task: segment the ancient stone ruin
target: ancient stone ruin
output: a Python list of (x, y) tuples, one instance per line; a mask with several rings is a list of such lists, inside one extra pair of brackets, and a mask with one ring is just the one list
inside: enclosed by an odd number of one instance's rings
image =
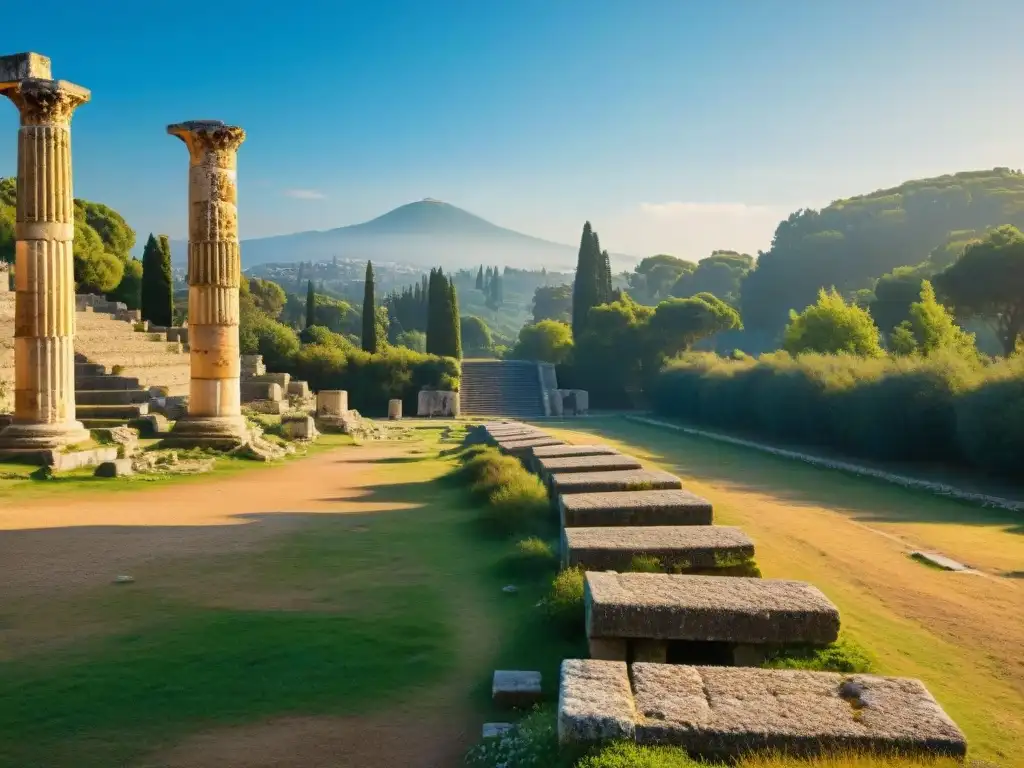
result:
[(684, 489), (681, 479), (668, 473), (644, 468), (641, 463), (604, 446), (566, 446), (535, 427), (509, 421), (484, 425), (473, 439), (498, 446), (548, 480), (549, 491), (560, 516), (562, 567), (584, 568), (585, 627), (591, 659), (567, 659), (562, 664), (558, 709), (558, 737), (563, 744), (588, 745), (614, 740), (681, 746), (697, 758), (726, 761), (757, 750), (773, 750), (796, 756), (814, 756), (842, 750), (911, 756), (965, 756), (966, 738), (919, 681), (871, 675), (760, 668), (767, 656), (791, 648), (825, 647), (839, 638), (839, 610), (815, 586), (794, 580), (762, 579), (754, 561), (755, 543), (738, 528), (713, 525), (712, 503)]

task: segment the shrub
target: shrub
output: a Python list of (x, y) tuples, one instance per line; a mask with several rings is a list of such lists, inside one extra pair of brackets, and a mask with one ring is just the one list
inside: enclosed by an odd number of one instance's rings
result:
[(631, 561), (629, 571), (639, 573), (660, 573), (664, 572), (664, 568), (658, 558), (652, 555), (635, 555)]
[(794, 357), (783, 352), (763, 355), (756, 359), (728, 360), (705, 352), (685, 355), (672, 362), (656, 379), (649, 393), (657, 414), (713, 428), (743, 432), (778, 443), (818, 446), (874, 461), (929, 462), (965, 466), (1019, 480), (1018, 458), (1024, 446), (1024, 359), (1012, 358), (991, 363), (945, 350), (927, 356), (867, 358), (845, 355), (804, 354)]
[(466, 765), (476, 768), (520, 767), (551, 768), (571, 768), (574, 762), (573, 755), (559, 747), (556, 720), (553, 713), (545, 709), (537, 709), (517, 724), (515, 728), (498, 738), (486, 740), (470, 749), (465, 760)]
[(504, 565), (507, 571), (512, 575), (524, 577), (531, 576), (536, 576), (553, 570), (557, 564), (557, 558), (551, 546), (544, 539), (534, 536), (517, 541), (512, 553), (505, 560)]
[(542, 608), (554, 624), (561, 630), (570, 636), (583, 635), (585, 622), (584, 589), (584, 570), (580, 567), (564, 569), (554, 577), (548, 594), (542, 602)]
[(484, 519), (497, 528), (512, 533), (533, 531), (541, 527), (544, 521), (550, 514), (550, 505), (546, 491), (538, 479), (519, 466), (518, 472), (496, 489), (489, 497), (488, 512)]

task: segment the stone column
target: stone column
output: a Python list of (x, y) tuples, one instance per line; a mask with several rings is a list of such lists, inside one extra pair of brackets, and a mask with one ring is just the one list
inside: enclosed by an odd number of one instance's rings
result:
[(30, 77), (16, 81), (0, 82), (0, 90), (20, 111), (20, 128), (18, 133), (15, 280), (15, 360), (14, 419), (0, 434), (0, 450), (9, 453), (45, 451), (89, 440), (89, 433), (75, 418), (74, 332), (75, 314), (73, 255), (74, 216), (70, 140), (70, 122), (75, 109), (90, 100), (90, 91), (69, 82)]
[(239, 328), (239, 287), (241, 275), (237, 217), (237, 150), (246, 137), (243, 128), (205, 120), (169, 125), (166, 132), (182, 139), (190, 154), (189, 189), (189, 233), (188, 256), (189, 312), (188, 318), (191, 374), (188, 416), (177, 422), (167, 442), (178, 445), (189, 445), (227, 449), (248, 441), (248, 428), (241, 412)]

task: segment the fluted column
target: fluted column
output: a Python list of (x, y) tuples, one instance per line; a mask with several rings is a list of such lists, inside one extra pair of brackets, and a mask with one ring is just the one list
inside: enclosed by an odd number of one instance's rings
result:
[(241, 274), (237, 216), (237, 150), (245, 138), (244, 129), (217, 121), (190, 121), (168, 126), (167, 131), (185, 142), (190, 154), (188, 273), (189, 295), (190, 396), (187, 418), (176, 423), (169, 442), (226, 448), (244, 441), (247, 436), (246, 422), (240, 413), (239, 286)]
[(0, 89), (19, 109), (21, 121), (18, 137), (17, 174), (15, 288), (15, 378), (13, 423), (0, 434), (0, 449), (11, 451), (52, 449), (88, 440), (89, 434), (75, 418), (74, 342), (75, 308), (73, 257), (74, 217), (70, 139), (70, 120), (75, 109), (90, 100), (90, 91), (69, 82), (30, 78), (1, 84)]

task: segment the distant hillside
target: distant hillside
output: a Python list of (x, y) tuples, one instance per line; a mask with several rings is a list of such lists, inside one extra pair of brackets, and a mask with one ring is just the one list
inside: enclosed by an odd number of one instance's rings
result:
[(798, 210), (778, 225), (770, 251), (761, 255), (741, 286), (741, 309), (745, 329), (775, 332), (785, 324), (790, 309), (800, 310), (814, 301), (819, 288), (834, 286), (844, 293), (873, 288), (874, 280), (898, 267), (914, 265), (930, 260), (938, 270), (960, 255), (954, 251), (975, 234), (1006, 223), (1024, 228), (1024, 174), (1005, 167), (905, 182), (897, 187), (836, 201), (822, 210)]
[[(474, 267), (482, 263), (523, 268), (574, 269), (578, 247), (550, 242), (498, 226), (455, 206), (432, 198), (404, 205), (367, 222), (323, 231), (311, 231), (242, 241), (243, 264), (248, 267), (266, 263), (319, 262), (338, 258), (411, 264), (426, 267), (440, 265), (449, 270)], [(638, 260), (628, 256), (613, 255), (614, 268), (630, 269)], [(186, 256), (185, 242), (172, 242), (172, 253), (176, 263), (184, 263)]]

